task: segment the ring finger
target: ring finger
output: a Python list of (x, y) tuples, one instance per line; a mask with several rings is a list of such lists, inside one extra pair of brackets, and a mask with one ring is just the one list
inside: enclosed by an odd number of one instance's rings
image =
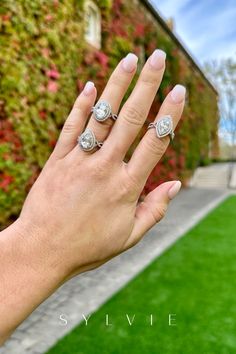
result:
[[(169, 144), (170, 138), (167, 136), (159, 139), (156, 135), (155, 129), (148, 129), (148, 130), (138, 145), (131, 158), (127, 166), (129, 173), (135, 180), (139, 182), (142, 188), (151, 172), (164, 153)], [(161, 117), (166, 115), (170, 115), (173, 120), (173, 130), (177, 125), (181, 117), (183, 111), (185, 100), (185, 95), (186, 89), (181, 85), (176, 85), (173, 89), (167, 96), (162, 104), (160, 109), (155, 120), (155, 122)]]

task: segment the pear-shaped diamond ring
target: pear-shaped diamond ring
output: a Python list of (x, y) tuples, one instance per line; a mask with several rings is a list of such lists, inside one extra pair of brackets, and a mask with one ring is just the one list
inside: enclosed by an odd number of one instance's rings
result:
[(109, 118), (111, 118), (114, 120), (118, 119), (117, 118), (117, 115), (112, 113), (111, 105), (106, 101), (104, 100), (101, 101), (98, 101), (94, 107), (93, 106), (91, 111), (92, 111), (94, 115), (94, 117), (98, 122), (102, 122)]
[(97, 147), (101, 148), (103, 144), (102, 142), (98, 142), (96, 139), (95, 135), (91, 129), (88, 128), (79, 136), (77, 141), (82, 150), (87, 152), (92, 150), (96, 147)]
[(155, 128), (156, 132), (158, 138), (161, 138), (170, 135), (171, 140), (173, 140), (175, 135), (173, 131), (173, 124), (172, 117), (168, 115), (162, 117), (155, 122), (148, 125), (148, 129), (153, 128)]

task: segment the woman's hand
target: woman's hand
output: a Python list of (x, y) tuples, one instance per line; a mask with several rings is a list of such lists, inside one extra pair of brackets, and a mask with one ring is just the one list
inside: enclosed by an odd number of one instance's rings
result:
[[(137, 202), (149, 175), (164, 153), (169, 143), (169, 136), (158, 138), (154, 129), (149, 129), (139, 143), (128, 163), (123, 162), (126, 153), (142, 127), (147, 117), (165, 70), (165, 53), (157, 49), (147, 61), (132, 93), (121, 109), (115, 122), (110, 118), (102, 123), (95, 120), (93, 116), (89, 118), (88, 126), (94, 133), (98, 141), (104, 142), (102, 147), (86, 152), (78, 145), (77, 139), (83, 132), (96, 97), (96, 88), (89, 81), (76, 101), (72, 110), (65, 123), (56, 146), (40, 175), (31, 190), (25, 202), (20, 216), (17, 221), (1, 233), (0, 242), (1, 269), (0, 278), (0, 309), (1, 315), (0, 342), (7, 338), (12, 330), (21, 322), (44, 300), (64, 282), (76, 274), (98, 266), (137, 243), (149, 229), (164, 216), (169, 202), (179, 191), (181, 184), (177, 181), (166, 182), (147, 195), (142, 203)], [(136, 71), (137, 57), (133, 54), (129, 54), (118, 65), (112, 74), (99, 100), (104, 100), (110, 103), (114, 115), (118, 112), (121, 102)], [(172, 117), (174, 129), (180, 119), (184, 105), (185, 91), (184, 87), (178, 85), (166, 97), (155, 120), (167, 114)]]
[[(102, 123), (96, 121), (93, 116), (89, 118), (88, 126), (95, 134), (98, 141), (105, 141), (101, 149), (85, 152), (77, 145), (77, 137), (83, 132), (96, 97), (96, 89), (90, 81), (78, 98), (65, 124), (55, 148), (41, 174), (28, 195), (19, 219), (24, 228), (30, 228), (41, 250), (59, 266), (59, 270), (68, 277), (99, 265), (137, 243), (141, 239), (145, 232), (164, 216), (169, 201), (180, 188), (180, 182), (168, 182), (160, 186), (148, 195), (143, 202), (137, 205), (140, 194), (150, 173), (165, 151), (169, 142), (169, 137), (158, 139), (153, 128), (148, 130), (128, 163), (123, 162), (126, 153), (139, 132), (147, 117), (152, 103), (162, 79), (165, 67), (165, 53), (157, 49), (148, 60), (141, 73), (134, 90), (122, 108), (115, 123), (111, 118)], [(111, 76), (99, 100), (105, 100), (110, 103), (113, 113), (117, 113), (122, 99), (136, 71), (137, 58), (134, 54), (130, 54), (121, 61)], [(176, 126), (183, 110), (185, 89), (178, 84), (166, 98), (161, 107), (157, 117), (171, 115)]]

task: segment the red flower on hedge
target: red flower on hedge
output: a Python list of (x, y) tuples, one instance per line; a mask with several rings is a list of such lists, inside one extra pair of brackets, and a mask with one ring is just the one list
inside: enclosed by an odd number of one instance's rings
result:
[(58, 84), (54, 81), (51, 80), (48, 82), (47, 89), (49, 92), (56, 93), (58, 90)]
[(168, 179), (166, 180), (175, 180), (176, 178), (176, 172), (174, 169), (173, 171), (169, 171), (167, 174), (166, 178)]
[(46, 112), (45, 111), (41, 111), (40, 110), (39, 115), (42, 120), (45, 120), (47, 116)]
[(144, 25), (140, 23), (139, 25), (138, 23), (135, 29), (135, 36), (138, 37), (143, 37), (145, 33), (145, 27)]
[(1, 175), (0, 176), (0, 189), (1, 189), (5, 191), (9, 190), (8, 189), (8, 187), (14, 180), (15, 179), (11, 176), (4, 173)]
[(11, 14), (3, 14), (2, 16), (1, 14), (2, 21), (5, 22), (9, 21), (11, 18)]
[(180, 168), (184, 168), (185, 166), (185, 156), (184, 155), (180, 155), (179, 157), (179, 161), (177, 162), (179, 162), (179, 166)]
[(55, 80), (59, 79), (60, 75), (60, 74), (57, 69), (50, 69), (52, 70), (48, 70), (46, 73), (46, 76), (52, 79), (56, 79)]
[(49, 146), (52, 148), (54, 148), (56, 144), (57, 140), (55, 138), (50, 140), (49, 141)]
[(79, 79), (77, 79), (77, 87), (79, 92), (81, 92), (83, 90), (84, 86), (83, 82)]
[(96, 57), (103, 68), (106, 68), (108, 64), (108, 56), (104, 53), (100, 51), (97, 51), (95, 57), (96, 55)]
[(4, 121), (0, 121), (0, 144), (3, 143), (10, 143), (12, 148), (15, 150), (16, 150), (20, 149), (22, 145), (18, 135), (17, 134), (14, 130), (11, 122), (7, 120), (2, 120)]
[(115, 19), (112, 21), (111, 28), (111, 33), (116, 35), (119, 36), (123, 37), (127, 37), (127, 34), (125, 29), (124, 28), (124, 23), (119, 19)]
[(117, 0), (113, 2), (113, 6), (112, 11), (116, 16), (116, 17), (120, 17), (122, 13), (122, 9), (123, 1), (121, 0)]
[(171, 158), (170, 160), (169, 158), (169, 165), (174, 168), (175, 166), (176, 168), (176, 159), (175, 158)]
[(49, 14), (45, 16), (45, 20), (48, 22), (52, 21), (53, 20), (53, 16), (50, 14)]

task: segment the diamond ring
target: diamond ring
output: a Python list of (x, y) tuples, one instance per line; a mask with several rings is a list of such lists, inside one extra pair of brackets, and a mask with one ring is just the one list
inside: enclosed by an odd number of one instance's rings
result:
[(107, 101), (103, 100), (104, 101), (98, 101), (94, 107), (93, 106), (91, 112), (93, 112), (94, 116), (97, 121), (102, 122), (109, 118), (111, 118), (114, 120), (118, 119), (117, 118), (117, 115), (112, 113), (111, 106)]
[(173, 131), (173, 124), (172, 117), (168, 115), (166, 115), (157, 120), (155, 123), (151, 123), (148, 125), (148, 129), (153, 128), (155, 128), (156, 132), (158, 138), (161, 138), (170, 135), (171, 140), (173, 140), (175, 135)]
[(98, 142), (92, 130), (88, 128), (78, 137), (77, 141), (82, 150), (87, 152), (92, 150), (96, 147), (97, 147), (101, 148), (103, 144), (102, 142)]

